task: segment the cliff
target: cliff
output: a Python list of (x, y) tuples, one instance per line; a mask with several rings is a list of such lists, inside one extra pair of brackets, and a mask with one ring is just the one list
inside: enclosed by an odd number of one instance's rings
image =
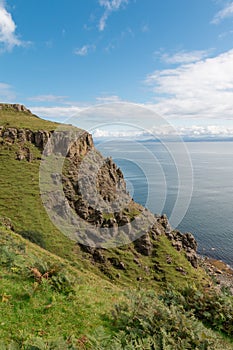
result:
[[(156, 256), (157, 247), (162, 236), (168, 238), (172, 246), (181, 254), (185, 253), (186, 259), (197, 269), (197, 244), (192, 234), (188, 233), (184, 234), (172, 229), (165, 215), (160, 217), (151, 213), (135, 202), (128, 194), (122, 172), (110, 158), (106, 159), (95, 149), (91, 135), (85, 131), (67, 126), (63, 126), (53, 130), (44, 129), (38, 130), (33, 130), (26, 128), (9, 127), (0, 125), (0, 142), (2, 146), (12, 150), (16, 161), (26, 161), (30, 163), (41, 159), (43, 150), (45, 157), (62, 155), (65, 159), (62, 174), (57, 174), (55, 170), (51, 169), (50, 180), (51, 189), (58, 184), (60, 176), (65, 197), (60, 200), (56, 190), (50, 192), (50, 211), (59, 217), (62, 226), (69, 218), (69, 208), (75, 211), (78, 217), (87, 223), (87, 227), (80, 226), (80, 219), (75, 224), (75, 228), (69, 236), (77, 236), (77, 242), (87, 258), (99, 264), (102, 270), (104, 264), (118, 267), (119, 263), (109, 257), (106, 248), (132, 243), (131, 248), (134, 260), (138, 261), (138, 254), (145, 256)], [(2, 105), (2, 109), (8, 110), (12, 109), (22, 116), (31, 112), (23, 106), (17, 105)], [(175, 266), (176, 271), (184, 275), (188, 273), (183, 266)], [(168, 253), (165, 258), (166, 263), (173, 266), (174, 262)], [(38, 149), (40, 156), (33, 149)], [(83, 170), (85, 159), (88, 159)], [(105, 242), (114, 242), (109, 245)], [(162, 269), (157, 270), (163, 274)], [(121, 236), (121, 242), (117, 241)]]
[[(179, 232), (171, 227), (166, 216), (155, 215), (136, 203), (129, 195), (122, 172), (110, 158), (106, 159), (95, 149), (91, 135), (83, 130), (42, 120), (20, 105), (0, 104), (0, 115), (0, 316), (0, 348), (22, 350), (37, 349), (72, 350), (85, 349), (161, 349), (232, 349), (232, 321), (233, 303), (228, 294), (222, 294), (221, 285), (216, 288), (215, 283), (197, 263), (197, 244), (192, 234)], [(204, 268), (214, 269), (204, 264)]]

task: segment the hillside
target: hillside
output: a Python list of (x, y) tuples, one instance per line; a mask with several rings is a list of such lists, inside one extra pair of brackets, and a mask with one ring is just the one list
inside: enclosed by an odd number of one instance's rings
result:
[[(156, 293), (149, 303), (170, 313), (170, 305), (161, 302), (165, 290), (173, 290), (170, 302), (176, 308), (172, 317), (176, 320), (178, 314), (184, 314), (182, 322), (187, 324), (187, 332), (181, 338), (188, 339), (193, 337), (193, 344), (199, 341), (199, 347), (188, 348), (212, 349), (233, 348), (229, 343), (233, 326), (227, 315), (233, 313), (232, 296), (223, 296), (219, 305), (227, 305), (228, 312), (224, 320), (211, 322), (212, 315), (208, 317), (208, 306), (204, 317), (202, 312), (194, 312), (201, 306), (191, 300), (180, 309), (175, 304), (176, 297), (186, 300), (198, 292), (203, 296), (203, 304), (207, 303), (218, 314), (211, 303), (215, 291), (213, 281), (198, 264), (196, 251), (197, 245), (193, 236), (189, 233), (183, 234), (171, 228), (165, 215), (161, 217), (155, 216), (133, 201), (128, 195), (122, 172), (116, 166), (111, 159), (104, 159), (95, 148), (91, 136), (83, 130), (75, 129), (79, 136), (70, 146), (67, 142), (67, 133), (75, 131), (69, 126), (63, 126), (40, 119), (23, 106), (0, 104), (0, 174), (1, 292), (0, 315), (2, 322), (0, 328), (0, 336), (4, 349), (12, 342), (20, 349), (52, 349), (51, 339), (57, 342), (57, 348), (91, 348), (122, 349), (124, 345), (114, 345), (114, 341), (109, 338), (123, 333), (123, 313), (118, 314), (117, 319), (122, 319), (121, 325), (110, 316), (115, 304), (120, 304), (125, 301), (129, 308), (132, 301), (129, 295), (133, 294), (136, 301), (142, 291)], [(60, 183), (56, 174), (60, 172), (53, 163), (52, 176), (46, 177), (44, 184), (49, 195), (49, 207), (61, 220), (61, 226), (67, 222), (69, 208), (87, 224), (88, 230), (78, 226), (80, 221), (75, 222), (75, 231), (63, 232), (52, 223), (45, 208), (45, 197), (41, 196), (39, 178), (42, 154), (47, 144), (47, 157), (58, 160), (62, 151), (61, 144), (67, 150)], [(103, 207), (108, 208), (114, 203), (119, 189), (123, 203), (120, 210), (110, 212), (100, 211), (93, 195), (88, 197), (86, 187), (93, 185), (96, 164), (101, 164), (98, 169), (95, 185), (99, 196), (103, 199)], [(202, 318), (208, 326), (225, 334), (225, 341), (218, 333), (208, 330), (201, 322)], [(80, 175), (84, 160), (91, 155), (83, 176), (80, 181)], [(64, 198), (56, 197), (58, 184), (62, 186)], [(173, 348), (169, 344), (173, 330), (167, 330), (167, 349)], [(138, 239), (132, 242), (127, 238), (136, 233)], [(152, 220), (147, 230), (143, 230), (146, 220)], [(99, 232), (106, 232), (105, 240), (101, 242)], [(57, 134), (58, 143), (48, 142)], [(136, 333), (126, 337), (130, 344), (130, 337), (137, 339)], [(144, 339), (147, 331), (142, 331), (140, 339)], [(176, 349), (185, 349), (185, 341)], [(120, 234), (122, 244), (115, 243)], [(192, 328), (197, 330), (196, 334), (189, 334)], [(142, 307), (142, 312), (149, 312), (149, 308)], [(33, 342), (39, 345), (32, 348)], [(210, 296), (204, 301), (204, 295)], [(131, 315), (129, 311), (125, 319)], [(131, 292), (125, 295), (125, 291)]]

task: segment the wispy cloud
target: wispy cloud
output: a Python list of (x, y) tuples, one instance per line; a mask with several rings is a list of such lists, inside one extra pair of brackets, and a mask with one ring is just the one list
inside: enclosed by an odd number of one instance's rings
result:
[(146, 83), (150, 85), (158, 102), (151, 107), (157, 112), (168, 117), (183, 118), (195, 118), (197, 119), (216, 118), (220, 120), (227, 119), (233, 120), (233, 49), (215, 57), (206, 59), (190, 64), (182, 64), (176, 68), (163, 70), (154, 72), (147, 77)]
[(0, 51), (11, 51), (14, 47), (18, 46), (25, 46), (25, 43), (19, 39), (16, 33), (16, 25), (10, 13), (7, 11), (5, 1), (1, 0), (0, 3)]
[(0, 100), (3, 102), (9, 102), (15, 100), (16, 96), (16, 94), (14, 93), (11, 85), (4, 83), (0, 83)]
[(53, 118), (53, 120), (55, 120), (61, 118), (69, 118), (74, 115), (78, 113), (83, 110), (83, 108), (78, 106), (56, 106), (52, 107), (38, 106), (29, 106), (30, 110), (37, 115), (41, 117), (46, 117)]
[(99, 5), (103, 7), (104, 7), (105, 11), (100, 20), (99, 23), (98, 27), (100, 31), (103, 31), (105, 29), (107, 20), (112, 13), (118, 11), (123, 5), (127, 5), (129, 2), (129, 0), (99, 0)]
[(229, 30), (231, 31), (227, 31), (220, 34), (218, 36), (219, 39), (222, 39), (228, 36), (233, 34), (233, 30)]
[(28, 98), (29, 101), (38, 102), (65, 102), (63, 101), (69, 97), (65, 96), (61, 96), (53, 95), (49, 94), (51, 95), (43, 95), (33, 96)]
[(187, 127), (178, 126), (176, 128), (166, 125), (157, 127), (151, 129), (151, 134), (146, 131), (116, 130), (96, 129), (93, 132), (93, 137), (97, 139), (111, 139), (115, 138), (140, 139), (150, 139), (154, 137), (174, 137), (179, 136), (188, 139), (195, 139), (199, 140), (204, 139), (217, 139), (233, 138), (233, 127), (227, 127), (216, 125), (202, 126), (198, 125), (194, 125)]
[(120, 97), (116, 95), (111, 95), (109, 96), (104, 96), (98, 97), (97, 96), (96, 101), (101, 104), (104, 103), (115, 103), (121, 101)]
[(144, 33), (146, 33), (150, 31), (150, 28), (148, 24), (143, 24), (141, 27), (141, 31)]
[(215, 15), (211, 23), (216, 24), (220, 23), (223, 20), (227, 18), (233, 17), (233, 2), (230, 2), (221, 10)]
[(104, 50), (109, 53), (110, 52), (115, 49), (119, 48), (122, 42), (128, 38), (130, 37), (133, 38), (135, 37), (135, 34), (132, 28), (128, 27), (127, 28), (121, 31), (120, 35), (116, 36), (118, 37), (113, 37)]
[(76, 54), (74, 55), (83, 56), (87, 56), (90, 52), (94, 52), (96, 48), (96, 46), (94, 45), (85, 45), (80, 48), (75, 49), (74, 53)]
[(202, 50), (186, 51), (182, 50), (173, 54), (164, 53), (160, 51), (156, 52), (155, 51), (155, 55), (159, 57), (161, 61), (167, 64), (184, 64), (196, 62), (201, 60), (209, 56), (210, 52), (210, 50)]

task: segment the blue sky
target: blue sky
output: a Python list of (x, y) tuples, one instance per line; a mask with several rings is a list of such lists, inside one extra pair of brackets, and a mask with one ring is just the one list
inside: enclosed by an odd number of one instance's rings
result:
[(23, 103), (40, 116), (59, 120), (79, 112), (84, 108), (101, 103), (118, 102), (132, 102), (151, 109), (176, 126), (182, 134), (233, 136), (233, 2), (222, 0), (67, 0), (50, 1), (0, 0), (0, 101)]

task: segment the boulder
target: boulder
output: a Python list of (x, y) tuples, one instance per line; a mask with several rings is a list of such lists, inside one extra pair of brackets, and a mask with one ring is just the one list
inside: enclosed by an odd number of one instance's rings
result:
[(152, 253), (152, 249), (153, 247), (149, 234), (145, 234), (135, 241), (134, 244), (136, 250), (143, 255), (148, 256), (150, 256)]

